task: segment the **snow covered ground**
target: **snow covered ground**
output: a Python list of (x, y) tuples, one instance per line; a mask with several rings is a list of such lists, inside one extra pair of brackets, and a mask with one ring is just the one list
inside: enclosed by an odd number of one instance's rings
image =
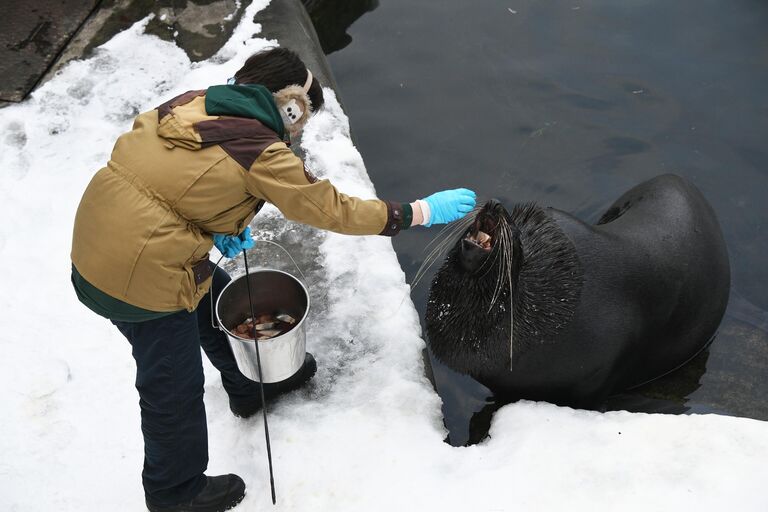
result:
[[(717, 416), (675, 416), (577, 411), (541, 403), (517, 403), (497, 412), (488, 441), (466, 449), (445, 445), (439, 399), (424, 376), (418, 318), (389, 240), (382, 237), (351, 237), (315, 232), (302, 239), (315, 270), (312, 285), (324, 301), (315, 304), (309, 327), (308, 347), (321, 364), (313, 386), (285, 398), (269, 410), (279, 511), (469, 510), (484, 511), (595, 510), (647, 511), (692, 510), (768, 511), (768, 422)], [(0, 511), (142, 511), (140, 472), (143, 455), (131, 347), (111, 325), (78, 304), (69, 282), (71, 227), (79, 198), (91, 175), (105, 163), (115, 138), (131, 126), (133, 116), (182, 91), (224, 82), (252, 52), (272, 43), (251, 36), (260, 29), (250, 21), (267, 0), (252, 3), (229, 43), (213, 59), (193, 65), (175, 45), (144, 35), (141, 23), (115, 37), (88, 60), (73, 62), (25, 102), (0, 110), (0, 259), (3, 272), (0, 300), (0, 388), (4, 417), (0, 425)], [(210, 474), (237, 472), (248, 484), (248, 497), (237, 510), (271, 510), (261, 419), (239, 420), (230, 414), (217, 374), (207, 365), (206, 402), (209, 420)], [(326, 109), (312, 120), (303, 139), (311, 168), (349, 193), (371, 198), (375, 194), (362, 160), (349, 139), (347, 120), (330, 90)], [(273, 208), (254, 223), (257, 232), (270, 225), (267, 235), (286, 240), (290, 230)]]

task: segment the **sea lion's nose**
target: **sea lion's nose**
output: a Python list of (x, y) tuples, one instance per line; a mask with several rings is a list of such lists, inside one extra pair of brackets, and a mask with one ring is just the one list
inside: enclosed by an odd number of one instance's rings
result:
[(498, 213), (503, 207), (501, 203), (496, 199), (495, 198), (491, 198), (486, 202), (485, 207), (486, 211), (493, 213)]

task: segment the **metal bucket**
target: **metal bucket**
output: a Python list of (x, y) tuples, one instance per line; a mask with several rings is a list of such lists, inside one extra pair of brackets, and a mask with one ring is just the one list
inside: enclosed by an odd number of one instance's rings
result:
[[(227, 336), (239, 370), (251, 380), (272, 383), (284, 380), (297, 373), (304, 363), (306, 350), (306, 332), (304, 322), (308, 314), (310, 303), (309, 294), (302, 282), (289, 273), (272, 269), (260, 269), (239, 277), (228, 283), (219, 295), (215, 308), (215, 316), (219, 327)], [(296, 325), (289, 331), (281, 335), (257, 342), (234, 335), (230, 330), (251, 316), (246, 278), (250, 279), (254, 312), (275, 312), (286, 313), (297, 320)], [(258, 343), (263, 377), (259, 375), (257, 362), (256, 343)]]

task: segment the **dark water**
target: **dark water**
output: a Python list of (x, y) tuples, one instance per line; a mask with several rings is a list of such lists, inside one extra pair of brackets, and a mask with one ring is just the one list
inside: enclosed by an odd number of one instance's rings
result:
[[(357, 144), (380, 197), (408, 201), (441, 189), (463, 186), (475, 189), (482, 198), (496, 197), (508, 205), (529, 200), (568, 211), (594, 223), (609, 204), (630, 187), (657, 174), (673, 172), (691, 179), (711, 202), (720, 219), (730, 252), (733, 284), (730, 306), (712, 348), (681, 370), (646, 387), (612, 400), (607, 408), (676, 413), (715, 412), (768, 420), (768, 240), (766, 236), (768, 176), (768, 2), (757, 0), (633, 0), (545, 1), (388, 0), (326, 3), (321, 31), (335, 35), (335, 42), (325, 43)], [(487, 389), (432, 360), (432, 371), (453, 445), (482, 440), (496, 403)], [(438, 232), (419, 228), (397, 236), (392, 243), (410, 281), (425, 257), (423, 248)], [(411, 295), (423, 319), (431, 273)], [(315, 15), (325, 3), (313, 1)]]

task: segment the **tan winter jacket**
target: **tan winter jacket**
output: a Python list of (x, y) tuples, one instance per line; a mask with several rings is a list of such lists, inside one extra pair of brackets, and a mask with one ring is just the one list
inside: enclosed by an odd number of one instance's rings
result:
[(402, 204), (376, 200), (363, 200), (340, 193), (326, 180), (318, 180), (305, 170), (303, 163), (272, 130), (253, 118), (207, 116), (203, 91), (191, 91), (137, 117), (132, 129), (117, 140), (108, 164), (96, 173), (84, 193), (76, 215), (71, 258), (79, 273), (92, 285), (111, 296), (132, 305), (152, 311), (193, 310), (209, 288), (212, 265), (208, 259), (214, 233), (237, 235), (248, 225), (265, 201), (272, 203), (289, 219), (336, 232), (355, 235), (394, 235), (401, 229), (403, 220)]

